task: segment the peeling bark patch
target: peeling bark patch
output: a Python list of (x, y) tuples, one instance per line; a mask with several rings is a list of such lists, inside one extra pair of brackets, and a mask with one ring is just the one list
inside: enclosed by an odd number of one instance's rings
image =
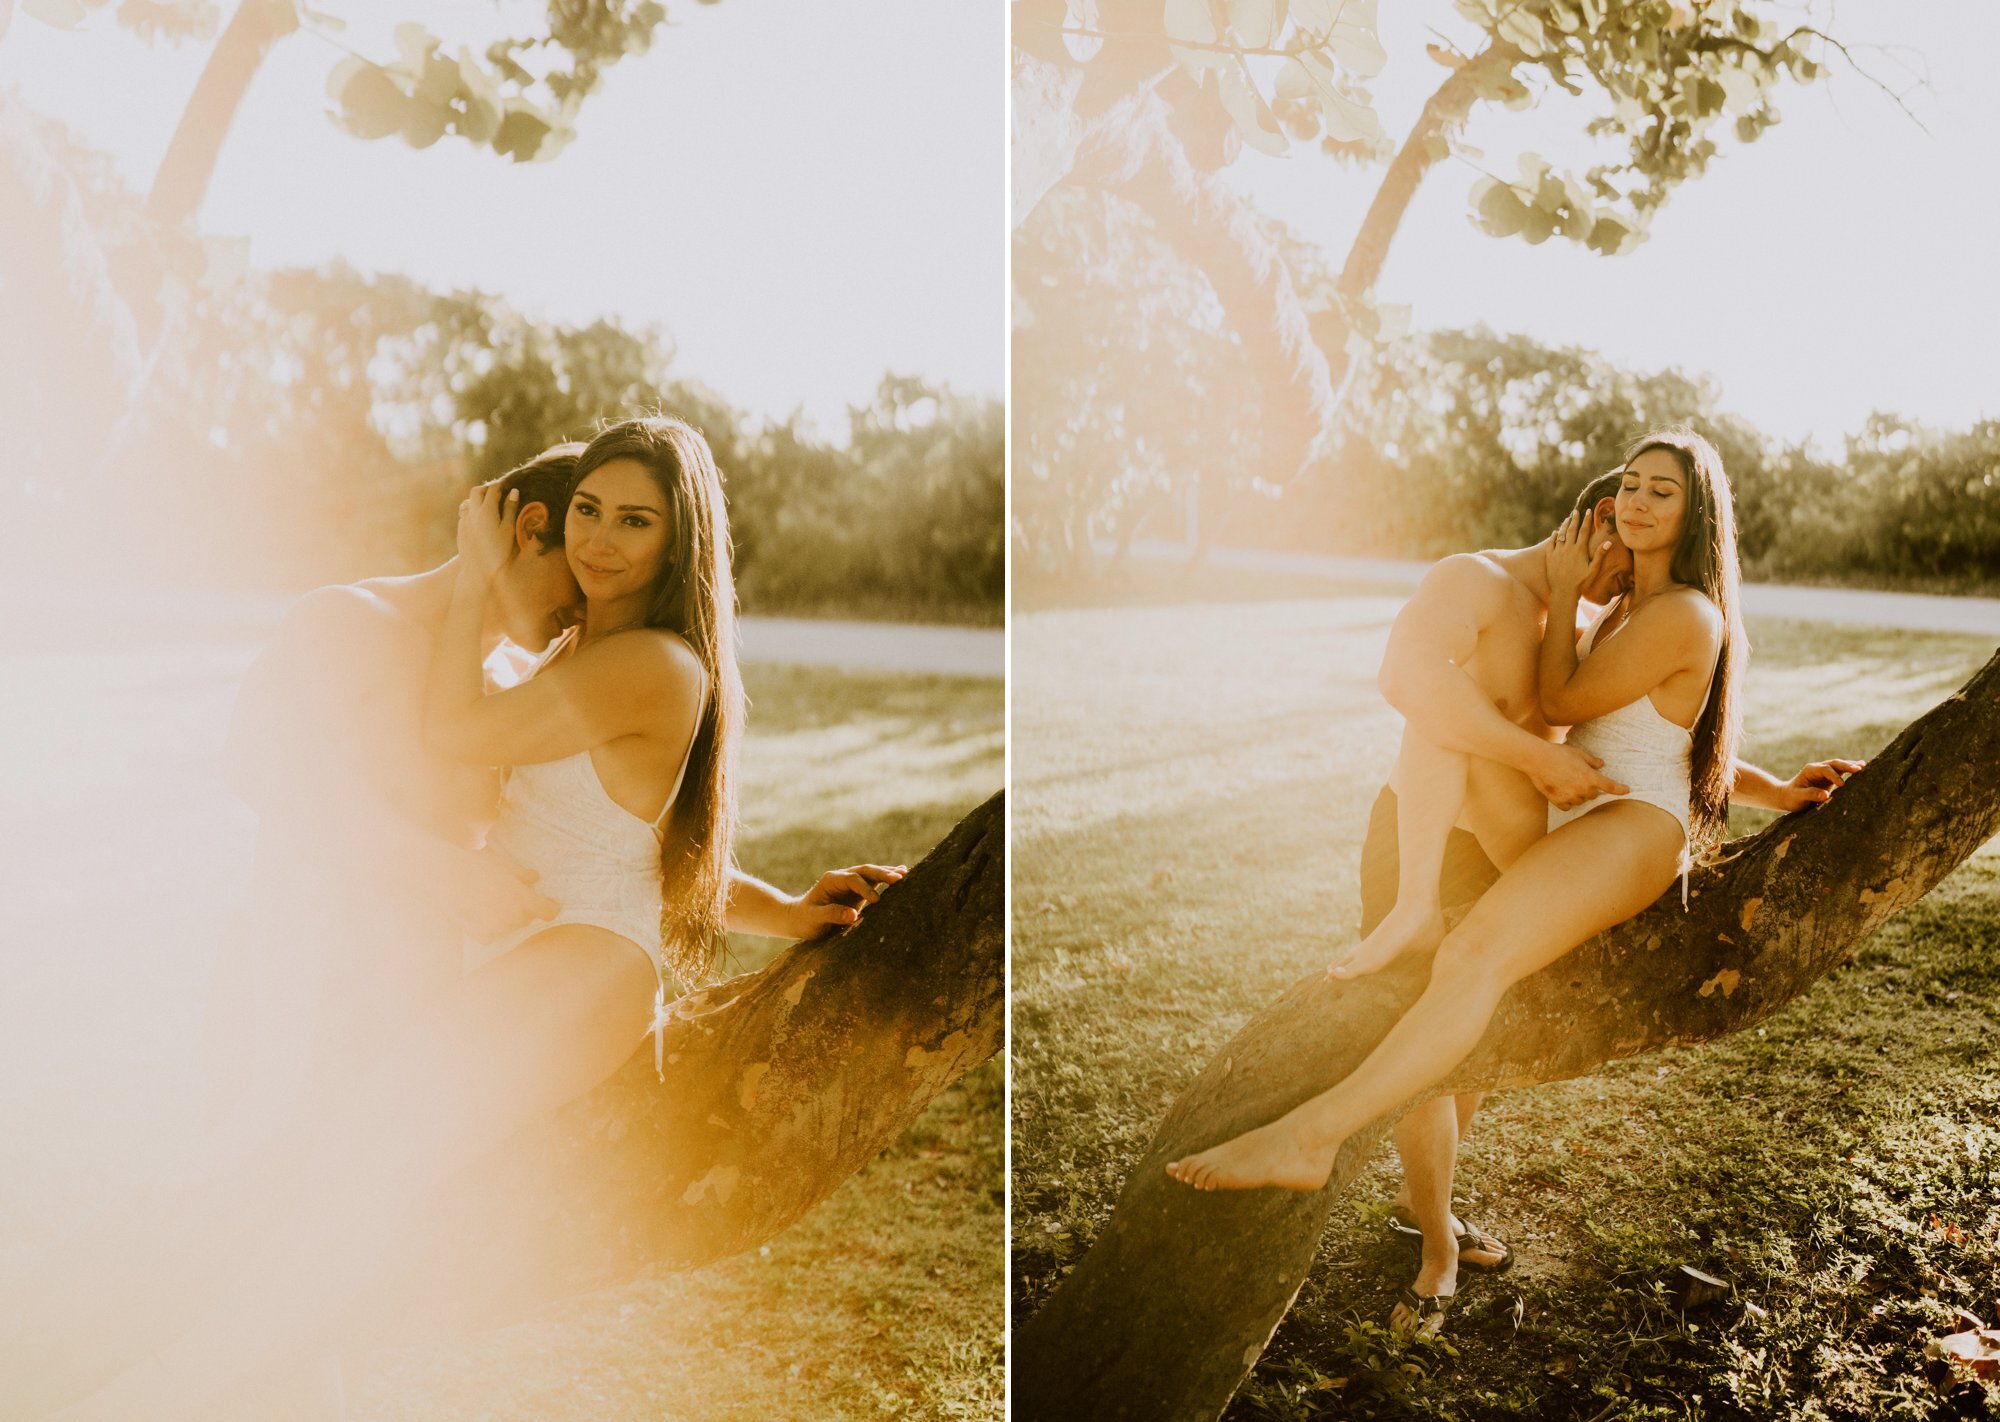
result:
[(1773, 853), (1773, 863), (1776, 864), (1784, 859), (1797, 835), (1787, 835), (1776, 847)]
[(1699, 988), (1698, 995), (1704, 998), (1711, 997), (1719, 988), (1726, 1000), (1732, 996), (1741, 980), (1740, 971), (1732, 969), (1723, 969)]
[(693, 1206), (700, 1205), (705, 1197), (712, 1194), (717, 1203), (726, 1204), (733, 1192), (740, 1174), (739, 1167), (716, 1165), (690, 1185), (681, 1198), (683, 1204)]
[(784, 993), (784, 999), (789, 1006), (796, 1007), (799, 1003), (809, 980), (816, 975), (817, 969), (805, 971)]
[(754, 1111), (762, 1078), (770, 1068), (770, 1062), (759, 1062), (748, 1065), (742, 1076), (738, 1094), (740, 1105), (745, 1112)]
[(1751, 897), (1744, 902), (1740, 915), (1740, 928), (1747, 933), (1751, 928), (1756, 915), (1762, 901), (1761, 897)]
[(912, 1045), (904, 1060), (906, 1068), (914, 1070), (925, 1070), (932, 1066), (955, 1058), (969, 1039), (966, 1032), (959, 1030), (947, 1035), (935, 1050), (928, 1050), (920, 1044)]
[(1863, 890), (1859, 896), (1859, 903), (1863, 905), (1871, 904), (1879, 901), (1895, 899), (1905, 887), (1905, 880), (1900, 876), (1890, 880), (1879, 889), (1869, 888)]

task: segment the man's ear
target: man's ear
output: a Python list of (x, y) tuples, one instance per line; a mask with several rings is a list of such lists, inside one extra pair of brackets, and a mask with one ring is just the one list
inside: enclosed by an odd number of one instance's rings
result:
[(1593, 516), (1596, 526), (1601, 529), (1610, 529), (1615, 527), (1616, 500), (1614, 496), (1606, 496), (1599, 499), (1593, 509)]
[(542, 502), (528, 502), (517, 515), (515, 525), (516, 552), (528, 552), (532, 544), (535, 551), (540, 551), (542, 546), (539, 536), (549, 528), (550, 516), (547, 506)]

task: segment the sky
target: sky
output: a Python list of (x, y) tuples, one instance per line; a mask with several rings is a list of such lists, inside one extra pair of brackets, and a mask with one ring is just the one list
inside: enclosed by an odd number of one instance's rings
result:
[[(519, 165), (448, 139), (425, 151), (348, 137), (326, 117), (325, 80), (344, 52), (326, 39), (301, 31), (272, 49), (232, 128), (199, 220), (206, 231), (250, 238), (252, 265), (268, 268), (343, 259), (364, 270), (404, 272), (444, 288), (480, 286), (547, 320), (659, 323), (678, 346), (677, 373), (705, 381), (738, 406), (779, 419), (801, 406), (824, 435), (844, 436), (847, 405), (865, 402), (886, 370), (946, 381), (963, 392), (999, 396), (1004, 386), (1005, 12), (999, 3), (918, 0), (674, 0), (651, 52), (618, 65), (581, 111), (577, 140), (550, 163)], [(146, 189), (208, 48), (145, 45), (96, 12), (82, 31), (59, 31), (18, 13), (0, 46), (0, 81), (113, 155), (135, 188)], [(393, 24), (418, 17), (451, 42), (530, 32), (540, 6), (515, 0), (314, 0), (349, 23), (338, 41), (372, 57), (394, 58)]]
[[(1826, 28), (1858, 45), (1855, 58), (1898, 90), (1927, 75), (1929, 88), (1905, 97), (1923, 128), (1836, 59), (1831, 81), (1782, 93), (1782, 123), (1748, 147), (1723, 135), (1723, 152), (1703, 177), (1682, 186), (1655, 220), (1650, 241), (1628, 255), (1604, 259), (1558, 237), (1539, 247), (1482, 236), (1467, 220), (1477, 169), (1455, 160), (1431, 172), (1407, 216), (1380, 280), (1379, 300), (1410, 305), (1417, 330), (1484, 324), (1556, 344), (1590, 347), (1636, 369), (1678, 368), (1715, 377), (1729, 408), (1777, 438), (1816, 439), (1829, 454), (1877, 408), (1960, 429), (2000, 407), (2000, 94), (1989, 68), (2000, 47), (2000, 7), (1987, 0), (1838, 0)], [(1283, 160), (1247, 151), (1229, 171), (1231, 182), (1341, 261), (1381, 170), (1352, 171), (1303, 150)], [(1390, 63), (1372, 88), (1390, 134), (1405, 133), (1445, 72), (1422, 54), (1433, 28), (1465, 44), (1471, 31), (1444, 3), (1382, 4), (1380, 32)], [(1481, 105), (1467, 134), (1484, 168), (1511, 178), (1523, 150), (1586, 166), (1582, 103), (1559, 92), (1529, 113)]]

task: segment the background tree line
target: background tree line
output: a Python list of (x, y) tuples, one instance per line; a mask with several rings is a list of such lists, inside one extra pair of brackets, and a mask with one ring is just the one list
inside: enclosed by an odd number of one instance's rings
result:
[(131, 526), (132, 573), (284, 588), (426, 566), (451, 553), (452, 509), (468, 483), (492, 477), (562, 438), (588, 438), (602, 422), (658, 407), (691, 419), (711, 440), (728, 489), (745, 608), (999, 621), (1004, 582), (1004, 434), (999, 404), (911, 377), (885, 374), (868, 404), (850, 408), (844, 443), (815, 430), (798, 414), (776, 422), (751, 416), (679, 368), (667, 333), (605, 319), (574, 325), (536, 319), (490, 291), (433, 289), (403, 275), (363, 273), (341, 264), (316, 269), (252, 270), (244, 243), (152, 225), (111, 164), (62, 127), (9, 102), (11, 132), (50, 157), (91, 240), (69, 248), (97, 254), (125, 294), (159, 292), (166, 305), (125, 418), (133, 425), (110, 458), (92, 457), (104, 412), (27, 340), (0, 359), (11, 406), (27, 413), (0, 430), (0, 484), (32, 503), (88, 506), (102, 526)]
[(1388, 314), (1369, 332), (1353, 333), (1323, 255), (1274, 222), (1265, 223), (1319, 338), (1342, 337), (1358, 362), (1331, 435), (1289, 481), (1266, 463), (1259, 385), (1201, 271), (1178, 256), (1147, 215), (1111, 196), (1074, 189), (1051, 193), (1016, 238), (1017, 282), (1033, 305), (1015, 334), (1016, 534), (1023, 557), (1039, 572), (1076, 574), (1088, 566), (1091, 542), (1185, 537), (1191, 494), (1203, 544), (1423, 558), (1476, 546), (1521, 545), (1547, 533), (1587, 478), (1613, 466), (1624, 442), (1652, 425), (1691, 422), (1719, 444), (1735, 488), (1745, 569), (1754, 577), (1973, 590), (2000, 582), (2000, 419), (1948, 431), (1874, 411), (1834, 454), (1767, 436), (1744, 416), (1724, 409), (1713, 380), (1677, 370), (1631, 370), (1587, 349), (1550, 347), (1529, 335), (1479, 329), (1397, 333)]

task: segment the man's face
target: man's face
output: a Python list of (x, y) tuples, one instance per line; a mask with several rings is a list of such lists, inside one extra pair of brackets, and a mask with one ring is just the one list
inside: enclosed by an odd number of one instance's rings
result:
[[(518, 531), (516, 552), (496, 579), (496, 608), (502, 634), (527, 651), (539, 652), (581, 615), (583, 598), (561, 547), (544, 548), (537, 540)], [(535, 503), (518, 517), (531, 523), (530, 512), (543, 507)]]
[(1607, 497), (1598, 501), (1588, 531), (1592, 548), (1608, 534), (1613, 544), (1600, 571), (1581, 587), (1580, 597), (1599, 606), (1607, 604), (1630, 590), (1633, 576), (1633, 559), (1630, 551), (1618, 536), (1614, 520), (1615, 499)]

